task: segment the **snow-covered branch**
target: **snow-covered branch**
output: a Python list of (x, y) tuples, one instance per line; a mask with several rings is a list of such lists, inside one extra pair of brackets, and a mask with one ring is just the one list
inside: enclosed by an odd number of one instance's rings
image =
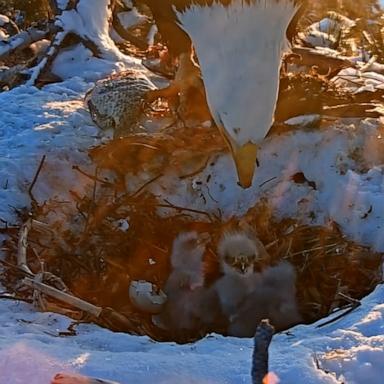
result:
[(52, 24), (48, 24), (47, 29), (41, 29), (37, 27), (32, 27), (13, 36), (9, 40), (5, 41), (0, 41), (0, 59), (3, 59), (17, 51), (28, 47), (32, 44), (36, 42), (46, 38), (51, 34), (56, 33), (59, 29), (58, 27)]

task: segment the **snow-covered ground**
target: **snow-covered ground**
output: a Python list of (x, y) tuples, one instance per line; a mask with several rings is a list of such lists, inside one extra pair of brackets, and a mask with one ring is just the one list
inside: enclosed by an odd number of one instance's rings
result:
[[(301, 129), (268, 138), (262, 146), (253, 188), (244, 191), (236, 185), (236, 175), (230, 158), (226, 155), (219, 156), (214, 167), (200, 176), (180, 181), (167, 174), (150, 187), (157, 192), (167, 190), (167, 196), (174, 204), (215, 211), (219, 206), (226, 217), (244, 212), (260, 198), (268, 198), (280, 217), (290, 216), (314, 223), (323, 223), (331, 219), (337, 221), (348, 236), (384, 252), (384, 155), (382, 149), (381, 120), (367, 119), (362, 121), (347, 120), (316, 129)], [(196, 343), (181, 346), (171, 343), (156, 343), (147, 338), (114, 333), (93, 325), (79, 325), (76, 336), (60, 336), (59, 332), (66, 330), (71, 320), (62, 316), (48, 313), (38, 313), (29, 305), (6, 300), (0, 300), (0, 384), (48, 384), (55, 373), (62, 371), (80, 373), (127, 383), (230, 384), (250, 383), (252, 340), (211, 335)], [(28, 188), (43, 155), (47, 157), (42, 172), (32, 192), (40, 202), (51, 197), (63, 202), (70, 198), (69, 190), (83, 192), (89, 182), (71, 167), (79, 164), (85, 171), (94, 169), (87, 155), (88, 148), (101, 142), (105, 136), (92, 122), (83, 104), (84, 93), (92, 86), (92, 81), (114, 69), (124, 67), (124, 63), (118, 64), (104, 60), (91, 60), (83, 51), (67, 51), (56, 63), (56, 69), (66, 80), (39, 90), (30, 86), (23, 86), (0, 94), (0, 219), (11, 224), (17, 222), (14, 209), (29, 206)], [(344, 318), (324, 327), (298, 326), (274, 337), (271, 349), (271, 369), (283, 383), (325, 383), (372, 384), (381, 382), (384, 375), (384, 287), (380, 286), (363, 301), (362, 306)], [(291, 176), (301, 171), (309, 181), (316, 182), (316, 190), (311, 185), (294, 183)], [(209, 183), (201, 185), (198, 181), (207, 179), (208, 172), (211, 176)], [(78, 65), (80, 59), (88, 65)]]
[[(249, 339), (240, 339), (211, 335), (196, 343), (181, 346), (171, 343), (158, 343), (146, 338), (111, 332), (93, 325), (81, 325), (76, 328), (77, 336), (59, 336), (60, 332), (66, 331), (71, 321), (67, 318), (49, 313), (36, 313), (29, 305), (6, 301), (0, 301), (0, 384), (49, 384), (50, 380), (57, 372), (78, 373), (109, 379), (125, 383), (149, 384), (154, 382), (164, 384), (251, 384), (250, 372), (253, 341)], [(319, 384), (327, 383), (370, 384), (380, 383), (384, 374), (384, 349), (384, 287), (380, 286), (364, 300), (361, 307), (343, 319), (318, 329), (316, 325), (295, 327), (286, 333), (275, 336), (270, 349), (270, 368), (284, 384), (304, 383)]]

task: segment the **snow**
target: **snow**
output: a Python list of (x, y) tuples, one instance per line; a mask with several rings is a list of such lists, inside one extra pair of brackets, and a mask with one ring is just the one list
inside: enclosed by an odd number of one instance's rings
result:
[(0, 14), (0, 26), (4, 26), (5, 24), (9, 23), (10, 20), (9, 19), (6, 15)]
[[(59, 187), (58, 192), (76, 188), (76, 174), (67, 174), (73, 162), (87, 163), (87, 156), (86, 149), (97, 142), (98, 129), (94, 126), (88, 114), (84, 108), (81, 98), (84, 93), (91, 85), (80, 78), (75, 77), (66, 82), (47, 87), (41, 90), (28, 86), (22, 86), (6, 93), (0, 93), (0, 136), (1, 140), (0, 151), (0, 216), (4, 221), (13, 222), (12, 207), (19, 207), (28, 206), (29, 200), (27, 190), (43, 154), (47, 155), (46, 170), (47, 179), (51, 177), (50, 183)], [(48, 183), (37, 185), (36, 193), (44, 199), (49, 197), (53, 192)], [(50, 174), (51, 166), (54, 171)]]
[[(249, 384), (252, 348), (252, 339), (241, 339), (212, 335), (198, 342), (181, 346), (173, 343), (156, 343), (147, 338), (112, 332), (90, 324), (83, 324), (76, 327), (77, 336), (60, 336), (60, 332), (65, 332), (72, 321), (62, 316), (48, 313), (36, 313), (29, 305), (3, 300), (0, 304), (0, 340), (0, 384), (18, 383), (45, 384), (58, 372), (79, 373), (127, 383), (147, 384), (155, 381), (162, 384), (180, 383), (185, 384)], [(379, 286), (371, 295), (364, 299), (361, 307), (339, 321), (317, 329), (316, 324), (308, 326), (298, 326), (285, 333), (274, 336), (270, 352), (270, 369), (286, 384), (302, 383), (321, 384), (337, 384), (343, 379), (345, 383), (379, 383), (383, 374), (383, 344), (384, 286)]]
[(384, 75), (379, 73), (374, 72), (370, 70), (364, 72), (358, 69), (350, 68), (345, 68), (339, 72), (338, 76), (335, 77), (333, 81), (334, 81), (336, 85), (347, 88), (356, 93), (367, 91), (373, 92), (373, 91), (381, 89), (382, 91), (384, 88)]
[(340, 38), (340, 34), (347, 31), (357, 24), (354, 21), (346, 17), (339, 14), (333, 12), (329, 12), (328, 17), (324, 18), (321, 20), (310, 25), (305, 33), (300, 33), (300, 38), (304, 41), (309, 45), (313, 47), (324, 47), (329, 48), (334, 47)]
[[(73, 77), (78, 73), (82, 73), (82, 78), (88, 81), (95, 81), (100, 78), (105, 77), (112, 72), (116, 71), (117, 72), (122, 70), (125, 68), (125, 64), (121, 62), (115, 62), (108, 60), (94, 57), (91, 51), (84, 48), (82, 44), (78, 44), (74, 49), (63, 50), (58, 56), (53, 66), (53, 72), (63, 79), (69, 79)], [(89, 67), (89, 70), (85, 69)]]
[(8, 39), (9, 35), (5, 33), (1, 28), (0, 30), (0, 42), (2, 41), (6, 41)]
[[(243, 213), (259, 199), (266, 197), (280, 217), (296, 217), (305, 222), (320, 223), (335, 220), (350, 237), (384, 251), (384, 155), (381, 148), (383, 139), (380, 119), (344, 119), (339, 122), (329, 122), (318, 128), (309, 128), (312, 116), (295, 120), (290, 124), (306, 126), (267, 138), (260, 149), (259, 160), (261, 165), (257, 170), (251, 189), (243, 190), (236, 185), (236, 175), (229, 155), (219, 155), (214, 165), (199, 176), (183, 180), (167, 174), (152, 185), (153, 191), (161, 195), (166, 187), (167, 198), (173, 203), (214, 212), (220, 207), (225, 217)], [(75, 372), (126, 383), (149, 384), (155, 381), (160, 384), (249, 384), (253, 341), (213, 335), (193, 344), (156, 343), (148, 338), (112, 332), (91, 324), (83, 324), (76, 327), (77, 336), (62, 336), (59, 332), (66, 331), (72, 320), (55, 314), (37, 312), (28, 304), (2, 299), (0, 305), (0, 384), (47, 384), (57, 372)], [(66, 80), (40, 89), (30, 86), (22, 86), (0, 94), (0, 219), (11, 224), (17, 222), (14, 208), (21, 209), (30, 205), (28, 189), (43, 154), (46, 159), (40, 176), (32, 192), (40, 202), (53, 197), (62, 203), (71, 198), (70, 191), (84, 192), (90, 182), (71, 167), (78, 164), (83, 170), (92, 172), (94, 168), (87, 155), (88, 148), (107, 139), (92, 122), (83, 102), (84, 95), (96, 79), (122, 67), (111, 56), (98, 60), (90, 58), (89, 52), (79, 46), (60, 54), (54, 69)], [(363, 300), (361, 306), (343, 318), (318, 329), (317, 324), (297, 326), (274, 337), (270, 354), (270, 369), (285, 383), (335, 384), (342, 382), (349, 384), (380, 383), (384, 374), (384, 285), (379, 285), (376, 290)], [(290, 177), (297, 172), (303, 172), (306, 178), (316, 183), (316, 189), (306, 184), (295, 184)], [(124, 66), (138, 62), (117, 55)], [(198, 185), (197, 180), (206, 180), (209, 174), (212, 181)], [(379, 75), (373, 74), (368, 80), (381, 81)], [(130, 224), (122, 221), (122, 231)]]
[(106, 12), (108, 0), (95, 0), (86, 2), (83, 1), (78, 4), (75, 10), (64, 11), (57, 22), (67, 31), (75, 33), (83, 38), (88, 39), (96, 43), (104, 58), (113, 61), (119, 61), (131, 66), (139, 66), (139, 60), (122, 54), (115, 45), (109, 34), (109, 16)]
[[(264, 199), (273, 207), (276, 214), (281, 217), (296, 217), (307, 223), (314, 224), (324, 224), (331, 220), (337, 222), (348, 235), (355, 240), (372, 246), (379, 251), (384, 251), (384, 209), (382, 204), (384, 179), (381, 127), (379, 120), (369, 119), (359, 120), (345, 119), (328, 127), (295, 129), (281, 135), (271, 135), (264, 141), (259, 149), (258, 156), (260, 167), (256, 169), (252, 187), (245, 190), (237, 185), (234, 165), (229, 155), (221, 155), (211, 161), (215, 163), (196, 176), (181, 180), (175, 175), (163, 175), (147, 189), (179, 206), (187, 206), (197, 210), (214, 213), (220, 209), (224, 219), (236, 215), (242, 216), (257, 200)], [(316, 182), (316, 189), (307, 183), (297, 184), (292, 181), (292, 175), (303, 172), (307, 180)], [(133, 191), (139, 183), (132, 184), (134, 177), (128, 175)]]
[(136, 8), (134, 8), (131, 10), (126, 12), (122, 12), (118, 14), (119, 19), (122, 25), (127, 29), (140, 24), (143, 23), (149, 19), (144, 15), (140, 14)]

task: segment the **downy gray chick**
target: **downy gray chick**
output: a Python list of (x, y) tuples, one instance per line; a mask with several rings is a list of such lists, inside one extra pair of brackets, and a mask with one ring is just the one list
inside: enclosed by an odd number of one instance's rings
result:
[(259, 261), (267, 256), (264, 246), (255, 236), (253, 238), (244, 232), (231, 232), (225, 234), (218, 243), (218, 253), (220, 268), (222, 275), (215, 283), (215, 288), (218, 295), (223, 313), (227, 316), (228, 321), (231, 322), (233, 317), (236, 316), (239, 309), (243, 302), (253, 290), (253, 278), (255, 274), (255, 264)]
[(232, 318), (228, 330), (229, 334), (241, 337), (251, 337), (255, 332), (258, 324), (263, 318), (268, 318), (277, 331), (286, 329), (302, 321), (297, 305), (296, 298), (296, 289), (295, 285), (296, 279), (296, 274), (293, 266), (289, 263), (284, 261), (275, 266), (269, 267), (260, 273), (255, 274), (252, 279), (252, 286), (251, 291), (243, 302), (239, 305), (237, 315)]
[(171, 257), (171, 262), (172, 270), (168, 279), (163, 289), (167, 296), (167, 301), (163, 310), (159, 315), (154, 317), (154, 322), (159, 326), (179, 334), (186, 330), (189, 331), (195, 331), (204, 330), (214, 323), (219, 310), (218, 301), (214, 290), (204, 287), (204, 272), (203, 257), (205, 250), (205, 245), (203, 239), (195, 232), (187, 232), (179, 235), (174, 239)]
[(265, 259), (268, 255), (261, 241), (255, 236), (253, 236), (244, 232), (226, 232), (218, 243), (218, 253), (221, 270), (224, 274), (230, 273), (231, 274), (240, 274), (241, 276), (253, 274), (255, 270), (255, 264), (259, 261)]

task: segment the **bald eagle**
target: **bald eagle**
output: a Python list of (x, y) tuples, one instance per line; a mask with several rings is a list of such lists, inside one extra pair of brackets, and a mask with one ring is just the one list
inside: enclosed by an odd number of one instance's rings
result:
[[(148, 5), (171, 54), (179, 57), (179, 67), (175, 79), (175, 88), (196, 85), (201, 75), (205, 90), (207, 102), (213, 119), (229, 146), (236, 166), (239, 183), (244, 188), (251, 186), (257, 159), (257, 148), (268, 132), (273, 122), (275, 108), (278, 94), (280, 69), (283, 55), (289, 45), (289, 40), (305, 0), (140, 0)], [(197, 57), (200, 71), (192, 60), (191, 45)]]

